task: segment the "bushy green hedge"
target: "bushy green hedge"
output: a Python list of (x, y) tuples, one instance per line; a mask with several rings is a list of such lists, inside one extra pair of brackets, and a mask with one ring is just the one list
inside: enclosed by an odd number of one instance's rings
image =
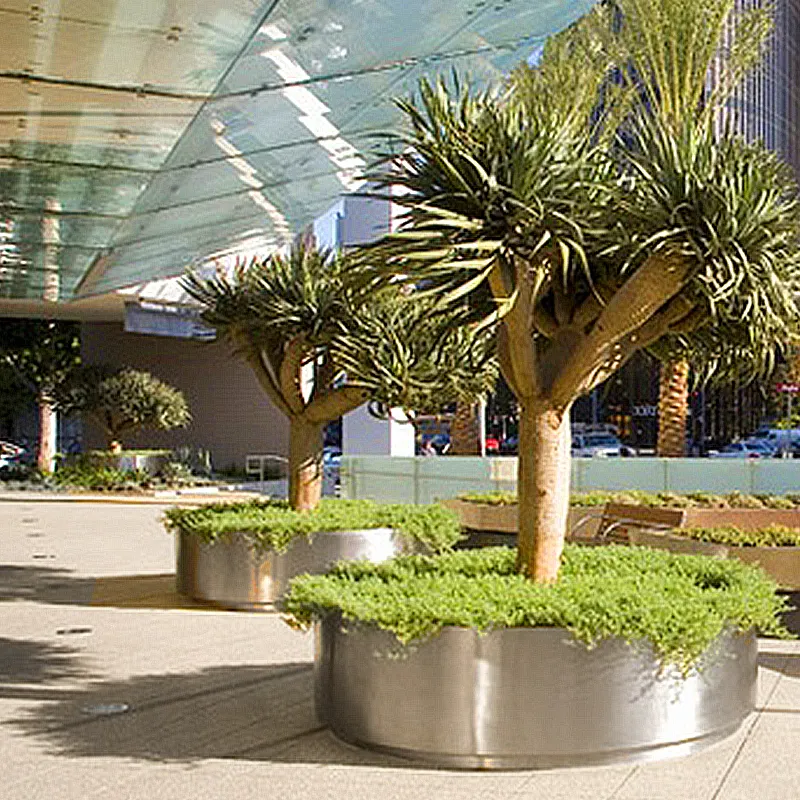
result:
[(113, 467), (103, 466), (94, 466), (84, 463), (78, 463), (73, 465), (59, 467), (52, 476), (52, 480), (58, 485), (66, 489), (72, 488), (93, 491), (139, 491), (149, 487), (154, 478), (143, 470), (121, 470)]
[[(194, 476), (186, 466), (178, 462), (170, 461), (164, 463), (158, 473), (153, 474), (143, 469), (122, 469), (93, 460), (92, 454), (79, 457), (71, 463), (61, 464), (49, 479), (50, 483), (67, 491), (71, 489), (94, 491), (139, 492), (157, 488), (206, 485), (210, 483), (207, 479)], [(157, 451), (159, 455), (171, 451)]]
[(735, 526), (724, 526), (709, 528), (682, 528), (674, 530), (673, 534), (690, 538), (701, 541), (735, 546), (754, 547), (777, 547), (800, 546), (800, 529), (777, 525), (772, 525), (761, 529), (753, 530), (743, 530)]
[(175, 507), (166, 511), (164, 518), (168, 530), (179, 531), (197, 536), (207, 543), (235, 532), (243, 533), (255, 549), (284, 551), (291, 541), (298, 536), (311, 536), (315, 533), (378, 528), (384, 527), (393, 528), (437, 552), (451, 548), (461, 537), (460, 524), (456, 515), (442, 506), (382, 505), (366, 500), (347, 500), (323, 499), (318, 508), (312, 512), (293, 511), (285, 501), (272, 500), (264, 501), (260, 500), (234, 504), (216, 503), (193, 509)]
[[(795, 493), (783, 495), (757, 494), (752, 495), (733, 492), (722, 495), (703, 492), (684, 494), (669, 492), (650, 493), (638, 490), (622, 491), (608, 491), (598, 490), (593, 492), (572, 494), (570, 502), (574, 506), (600, 506), (609, 503), (623, 503), (655, 507), (674, 508), (779, 509), (786, 510), (800, 507), (800, 494)], [(460, 495), (459, 499), (469, 502), (493, 505), (512, 505), (517, 503), (517, 495), (513, 492), (494, 491), (485, 493), (469, 493)]]
[(648, 639), (662, 660), (687, 669), (720, 633), (729, 628), (744, 631), (754, 628), (767, 635), (789, 637), (777, 617), (787, 607), (785, 599), (775, 595), (776, 586), (762, 571), (736, 561), (674, 554), (649, 548), (613, 547), (585, 547), (566, 545), (559, 581), (551, 585), (536, 584), (515, 572), (515, 549), (500, 547), (458, 551), (440, 556), (403, 556), (381, 564), (341, 563), (328, 574), (295, 578), (282, 604), (291, 624), (305, 626), (331, 612), (340, 611), (345, 619), (372, 624), (394, 633), (402, 643), (424, 638), (451, 624), (484, 631), (506, 627), (563, 626), (588, 645), (616, 635), (630, 641)]

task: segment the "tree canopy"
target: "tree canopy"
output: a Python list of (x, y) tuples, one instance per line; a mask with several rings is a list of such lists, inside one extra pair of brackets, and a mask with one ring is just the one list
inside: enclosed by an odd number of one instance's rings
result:
[(160, 380), (148, 372), (127, 368), (113, 370), (106, 366), (91, 365), (82, 368), (60, 392), (59, 401), (63, 408), (84, 414), (104, 431), (109, 447), (117, 443), (120, 447), (123, 434), (139, 431), (146, 428), (166, 430), (187, 426), (191, 420), (189, 408), (182, 392)]
[(666, 357), (691, 354), (693, 364), (717, 375), (751, 374), (769, 367), (778, 351), (797, 335), (800, 280), (800, 218), (796, 183), (789, 169), (759, 143), (747, 142), (721, 123), (720, 108), (762, 54), (771, 23), (766, 9), (737, 10), (734, 0), (712, 0), (704, 5), (683, 0), (621, 0), (603, 5), (545, 47), (539, 66), (521, 65), (506, 82), (479, 93), (459, 79), (420, 82), (418, 96), (398, 101), (407, 121), (404, 151), (373, 177), (402, 190), (392, 195), (407, 210), (401, 229), (361, 252), (362, 270), (378, 285), (405, 281), (436, 300), (439, 314), (452, 316), (452, 327), (495, 326), (502, 375), (520, 402), (520, 567), (539, 580), (554, 580), (565, 532), (569, 475), (569, 410), (575, 398), (597, 386), (641, 349)]
[(290, 501), (295, 508), (314, 508), (320, 499), (323, 426), (369, 401), (385, 415), (394, 407), (410, 411), (439, 411), (445, 404), (489, 391), (497, 375), (491, 333), (474, 327), (455, 327), (438, 313), (436, 301), (390, 284), (377, 288), (360, 279), (360, 271), (348, 254), (332, 252), (301, 238), (289, 251), (239, 265), (230, 275), (221, 272), (206, 279), (192, 274), (185, 279), (186, 290), (204, 306), (203, 316), (251, 367), (264, 391), (290, 422)]

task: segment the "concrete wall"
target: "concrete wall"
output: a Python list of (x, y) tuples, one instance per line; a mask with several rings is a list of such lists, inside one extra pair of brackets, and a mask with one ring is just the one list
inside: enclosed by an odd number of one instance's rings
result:
[[(190, 427), (167, 432), (149, 431), (124, 439), (125, 447), (176, 447), (188, 445), (210, 450), (215, 468), (226, 468), (233, 465), (242, 470), (247, 453), (288, 454), (288, 423), (263, 393), (250, 369), (232, 354), (227, 345), (172, 338), (126, 333), (120, 323), (87, 323), (82, 325), (81, 334), (83, 359), (88, 363), (102, 363), (146, 370), (184, 392), (193, 417)], [(84, 436), (84, 449), (105, 446), (101, 432), (87, 425)]]

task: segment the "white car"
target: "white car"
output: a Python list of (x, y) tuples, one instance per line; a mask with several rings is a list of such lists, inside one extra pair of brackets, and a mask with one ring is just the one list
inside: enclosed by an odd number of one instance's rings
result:
[(739, 458), (743, 459), (770, 458), (774, 457), (774, 452), (770, 446), (762, 442), (754, 440), (739, 442), (733, 442), (725, 446), (717, 453), (709, 453), (709, 457), (718, 458)]
[(0, 468), (6, 467), (18, 463), (25, 452), (25, 448), (10, 442), (0, 440)]
[(627, 448), (623, 445), (617, 436), (607, 432), (588, 432), (590, 433), (574, 434), (572, 438), (571, 452), (574, 457), (618, 457), (622, 455), (628, 455)]

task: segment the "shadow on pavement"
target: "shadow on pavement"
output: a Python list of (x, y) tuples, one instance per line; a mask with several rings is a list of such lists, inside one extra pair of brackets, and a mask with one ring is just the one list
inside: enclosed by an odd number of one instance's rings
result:
[(0, 699), (8, 698), (42, 700), (61, 700), (67, 690), (57, 688), (59, 681), (78, 678), (90, 678), (95, 676), (82, 660), (82, 651), (72, 647), (41, 642), (0, 637)]
[[(292, 663), (283, 665), (216, 667), (190, 673), (145, 676), (122, 682), (98, 682), (78, 691), (62, 692), (57, 702), (42, 704), (28, 711), (26, 716), (4, 723), (50, 746), (52, 754), (76, 757), (97, 757), (110, 756), (160, 762), (211, 759), (380, 766), (411, 765), (403, 760), (364, 751), (340, 742), (314, 717), (312, 664)], [(96, 717), (86, 710), (122, 706), (130, 707), (127, 712)]]
[(19, 600), (26, 600), (57, 604), (88, 604), (91, 599), (94, 583), (94, 578), (77, 577), (69, 570), (57, 568), (0, 565), (0, 602)]
[(23, 600), (54, 604), (102, 606), (106, 607), (151, 609), (155, 608), (212, 609), (213, 607), (194, 602), (176, 593), (174, 573), (93, 577), (78, 577), (68, 570), (55, 568), (0, 565), (0, 602)]

